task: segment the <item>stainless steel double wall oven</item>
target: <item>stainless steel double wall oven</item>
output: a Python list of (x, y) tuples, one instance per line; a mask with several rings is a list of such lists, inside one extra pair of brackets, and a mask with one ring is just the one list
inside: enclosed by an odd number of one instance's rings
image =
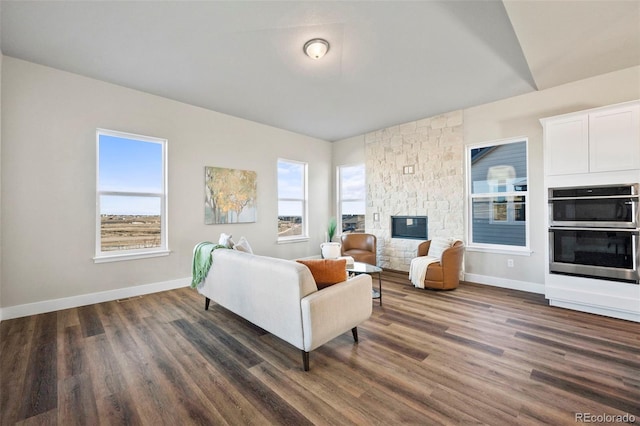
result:
[(553, 188), (549, 189), (549, 239), (550, 273), (556, 273), (581, 276), (639, 284), (640, 280), (638, 266), (640, 259), (638, 251), (640, 226), (638, 184)]

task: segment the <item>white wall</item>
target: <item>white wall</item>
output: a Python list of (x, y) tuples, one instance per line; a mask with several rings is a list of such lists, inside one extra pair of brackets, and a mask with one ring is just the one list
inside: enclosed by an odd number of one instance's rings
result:
[[(1, 163), (2, 154), (1, 156), (2, 148), (2, 122), (1, 118), (2, 114), (2, 75), (3, 57), (1, 49), (0, 51), (0, 189), (2, 184), (2, 172)], [(0, 321), (3, 319), (2, 310), (1, 311), (2, 303), (2, 245), (0, 244)], [(2, 228), (1, 223), (2, 201), (2, 193), (0, 190), (0, 242), (2, 241)], [(1, 29), (0, 31), (0, 47), (1, 45)], [(0, 19), (1, 17), (1, 6), (0, 8)]]
[[(2, 170), (1, 166), (2, 162), (2, 122), (1, 118), (2, 114), (2, 83), (1, 85), (2, 78), (3, 56), (0, 50), (0, 189), (2, 184)], [(2, 307), (2, 246), (0, 243), (0, 307)], [(2, 228), (1, 224), (2, 200), (2, 193), (0, 190), (0, 241), (2, 241)], [(2, 312), (0, 309), (0, 320), (3, 320)], [(0, 42), (1, 45), (1, 39)]]
[[(521, 136), (529, 137), (529, 173), (531, 248), (532, 252), (530, 256), (467, 251), (465, 257), (466, 280), (538, 292), (543, 292), (545, 263), (544, 250), (546, 231), (543, 218), (546, 213), (543, 197), (543, 175), (542, 130), (539, 119), (545, 117), (617, 103), (640, 98), (640, 66), (627, 69), (551, 88), (463, 110), (464, 141), (466, 145)], [(335, 153), (354, 148), (354, 144), (362, 144), (361, 148), (353, 151), (361, 155), (360, 159), (351, 157), (352, 162), (365, 161), (364, 138), (357, 137), (334, 143), (334, 162), (339, 158)], [(507, 259), (514, 259), (514, 268), (507, 268)], [(460, 188), (458, 192), (464, 197), (464, 188)]]
[[(205, 240), (217, 241), (220, 232), (232, 233), (235, 238), (245, 235), (256, 253), (286, 258), (317, 255), (331, 209), (326, 205), (331, 196), (332, 148), (330, 143), (174, 101), (5, 56), (2, 77), (2, 204), (1, 217), (3, 266), (1, 276), (2, 306), (14, 316), (16, 311), (6, 308), (59, 299), (66, 299), (103, 292), (112, 294), (119, 289), (155, 283), (167, 283), (172, 286), (187, 282), (191, 272), (192, 249), (197, 242)], [(97, 264), (93, 262), (95, 242), (96, 127), (169, 139), (169, 247), (172, 253), (166, 257)], [(253, 224), (204, 225), (204, 166), (217, 166), (257, 171), (258, 222)], [(277, 245), (277, 207), (276, 162), (279, 157), (309, 162), (310, 220), (310, 241)], [(33, 308), (42, 311), (42, 304)]]
[(334, 166), (353, 164), (362, 164), (365, 160), (365, 135), (359, 135), (351, 138), (342, 140), (338, 143), (333, 143), (333, 156)]

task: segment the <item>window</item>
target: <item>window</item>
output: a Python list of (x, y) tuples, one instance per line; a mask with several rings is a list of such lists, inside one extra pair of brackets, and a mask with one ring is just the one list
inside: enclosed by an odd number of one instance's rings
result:
[(468, 239), (470, 247), (517, 250), (528, 250), (529, 241), (527, 217), (528, 207), (527, 203), (528, 195), (527, 179), (528, 173), (527, 146), (527, 138), (518, 139), (472, 146), (467, 149), (467, 166), (469, 205), (469, 234)]
[(100, 262), (168, 254), (166, 216), (167, 203), (166, 196), (166, 140), (150, 137), (97, 129), (97, 191), (96, 252), (95, 261)]
[(339, 227), (342, 231), (342, 233), (365, 232), (366, 195), (365, 176), (365, 164), (359, 164), (357, 165), (347, 165), (338, 167), (338, 216), (340, 219)]
[(293, 241), (307, 238), (307, 164), (294, 161), (279, 159), (277, 164), (278, 194), (278, 241)]

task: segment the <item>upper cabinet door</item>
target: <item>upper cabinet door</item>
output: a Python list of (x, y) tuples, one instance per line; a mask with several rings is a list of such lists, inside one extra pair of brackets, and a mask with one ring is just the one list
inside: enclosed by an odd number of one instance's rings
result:
[(633, 104), (607, 110), (589, 113), (590, 172), (595, 172), (640, 169), (640, 104)]
[(578, 115), (576, 116), (566, 117), (546, 120), (544, 124), (545, 173), (548, 175), (559, 175), (581, 173), (585, 173), (589, 171), (589, 148), (588, 119), (587, 115)]

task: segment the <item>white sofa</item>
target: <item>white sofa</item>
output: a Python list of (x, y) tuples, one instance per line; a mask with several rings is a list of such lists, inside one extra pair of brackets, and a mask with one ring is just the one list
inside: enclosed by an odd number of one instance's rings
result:
[(294, 261), (255, 255), (235, 250), (217, 249), (212, 252), (212, 265), (205, 280), (196, 288), (205, 298), (205, 310), (211, 300), (298, 348), (302, 351), (304, 371), (309, 371), (309, 352), (341, 334), (351, 330), (357, 343), (357, 325), (369, 318), (372, 312), (372, 281), (369, 275), (362, 274), (319, 291), (310, 270), (304, 265)]

